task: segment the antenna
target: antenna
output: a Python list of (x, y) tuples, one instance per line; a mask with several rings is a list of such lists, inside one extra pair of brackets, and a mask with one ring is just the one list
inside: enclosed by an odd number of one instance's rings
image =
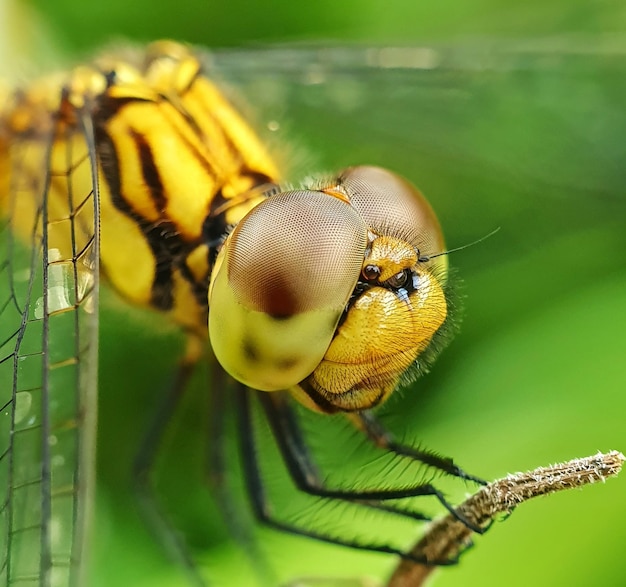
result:
[(463, 250), (480, 243), (491, 237), (500, 231), (500, 227), (498, 227), (489, 233), (478, 239), (468, 244), (464, 245), (438, 253), (433, 255), (427, 256), (423, 256), (418, 252), (418, 262), (427, 262), (437, 257), (445, 255)]

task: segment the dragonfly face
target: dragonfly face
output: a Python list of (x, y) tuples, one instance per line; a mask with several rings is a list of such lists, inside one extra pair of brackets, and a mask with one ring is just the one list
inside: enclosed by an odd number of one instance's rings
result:
[(366, 410), (379, 404), (395, 389), (401, 376), (415, 364), (446, 320), (447, 306), (444, 292), (447, 276), (446, 257), (432, 259), (427, 255), (443, 251), (444, 243), (437, 219), (423, 196), (407, 182), (382, 168), (358, 167), (346, 171), (318, 191), (286, 192), (270, 197), (245, 216), (226, 241), (217, 260), (209, 296), (209, 319), (210, 339), (219, 361), (232, 376), (252, 387), (269, 391), (288, 389), (306, 405), (325, 412)]

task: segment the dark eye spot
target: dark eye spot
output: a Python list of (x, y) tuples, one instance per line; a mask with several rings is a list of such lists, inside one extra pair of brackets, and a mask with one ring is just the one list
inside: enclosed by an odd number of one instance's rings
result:
[(260, 360), (260, 354), (255, 344), (252, 340), (246, 338), (243, 341), (243, 351), (244, 355), (250, 362), (255, 363)]
[(362, 270), (362, 274), (363, 278), (367, 281), (376, 281), (379, 277), (381, 272), (380, 268), (376, 265), (368, 264)]
[(276, 362), (276, 366), (278, 369), (287, 370), (291, 369), (299, 363), (299, 357), (285, 357)]
[(392, 288), (402, 288), (408, 283), (410, 275), (410, 270), (403, 270), (387, 280), (387, 284)]

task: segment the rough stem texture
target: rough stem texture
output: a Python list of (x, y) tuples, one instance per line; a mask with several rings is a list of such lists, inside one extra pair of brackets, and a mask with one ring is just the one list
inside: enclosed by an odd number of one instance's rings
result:
[[(521, 503), (535, 497), (602, 481), (619, 473), (625, 460), (625, 456), (616, 450), (545, 467), (540, 467), (530, 472), (513, 474), (488, 484), (471, 496), (457, 508), (458, 514), (474, 525), (485, 529), (498, 515), (510, 513)], [(422, 538), (410, 551), (413, 556), (434, 562), (431, 564), (420, 564), (407, 560), (402, 560), (387, 583), (387, 587), (421, 587), (436, 567), (436, 563), (455, 560), (471, 542), (472, 530), (451, 514), (432, 524)]]

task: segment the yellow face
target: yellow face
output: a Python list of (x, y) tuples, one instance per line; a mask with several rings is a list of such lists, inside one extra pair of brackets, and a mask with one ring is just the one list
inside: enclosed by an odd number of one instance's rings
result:
[(355, 411), (371, 408), (383, 402), (401, 382), (415, 376), (422, 368), (421, 359), (446, 321), (448, 310), (445, 292), (447, 281), (447, 256), (431, 257), (445, 250), (443, 236), (435, 214), (420, 192), (405, 180), (388, 171), (373, 167), (354, 167), (342, 172), (336, 179), (314, 191), (306, 190), (281, 193), (270, 197), (245, 216), (226, 240), (213, 271), (209, 293), (209, 336), (215, 353), (222, 366), (236, 379), (254, 388), (269, 391), (288, 389), (303, 404), (320, 412)]

